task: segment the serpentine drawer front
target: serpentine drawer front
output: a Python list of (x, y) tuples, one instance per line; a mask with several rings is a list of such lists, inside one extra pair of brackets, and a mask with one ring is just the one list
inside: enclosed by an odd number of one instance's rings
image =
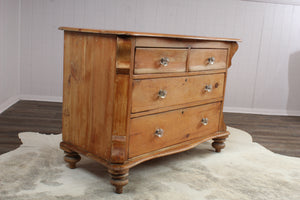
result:
[(62, 132), (63, 138), (60, 147), (66, 154), (64, 158), (71, 168), (75, 168), (81, 154), (95, 160), (108, 168), (112, 183), (117, 193), (123, 193), (123, 188), (128, 182), (129, 169), (142, 162), (155, 158), (181, 152), (192, 148), (208, 140), (213, 139), (212, 145), (216, 152), (220, 152), (225, 146), (224, 142), (229, 134), (224, 123), (223, 116), (224, 94), (228, 69), (231, 65), (231, 60), (238, 47), (236, 39), (216, 38), (192, 36), (114, 31), (60, 27), (64, 32), (63, 116)]
[(162, 107), (193, 102), (204, 100), (211, 99), (221, 98), (223, 96), (224, 86), (224, 73), (220, 74), (205, 75), (191, 76), (178, 77), (166, 78), (148, 79), (138, 80), (133, 80), (132, 95), (132, 112), (137, 112), (154, 109)]
[(206, 137), (213, 132), (217, 132), (219, 123), (220, 111), (220, 102), (216, 103), (206, 105), (180, 109), (173, 111), (166, 112), (153, 115), (149, 115), (132, 119), (131, 126), (129, 144), (129, 158), (156, 150), (196, 138)]

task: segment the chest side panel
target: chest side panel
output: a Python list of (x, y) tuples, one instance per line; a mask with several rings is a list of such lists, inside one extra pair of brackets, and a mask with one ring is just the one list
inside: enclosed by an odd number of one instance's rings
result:
[(116, 40), (114, 36), (106, 36), (95, 34), (71, 32), (65, 32), (64, 53), (64, 83), (63, 106), (63, 141), (81, 148), (104, 159), (109, 159), (110, 153), (112, 124), (113, 102), (113, 95), (114, 87)]

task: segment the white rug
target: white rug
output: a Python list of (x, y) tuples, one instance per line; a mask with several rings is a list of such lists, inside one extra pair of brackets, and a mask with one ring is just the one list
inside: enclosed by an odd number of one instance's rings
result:
[(130, 170), (129, 183), (124, 189), (124, 194), (115, 194), (109, 182), (109, 177), (104, 167), (97, 163), (84, 157), (78, 164), (78, 168), (72, 170), (68, 168), (63, 160), (63, 151), (58, 148), (61, 140), (61, 135), (45, 135), (27, 132), (18, 134), (23, 143), (20, 148), (0, 156), (0, 200), (7, 200), (67, 200), (120, 199), (124, 200), (128, 199), (137, 200), (149, 199), (174, 200), (188, 200), (192, 199), (205, 200), (300, 200), (300, 159), (281, 155), (273, 153), (256, 143), (252, 142), (251, 136), (247, 133), (237, 129), (229, 128), (231, 134), (226, 143), (226, 148), (220, 153), (215, 153), (208, 142), (186, 152), (152, 160), (139, 165)]

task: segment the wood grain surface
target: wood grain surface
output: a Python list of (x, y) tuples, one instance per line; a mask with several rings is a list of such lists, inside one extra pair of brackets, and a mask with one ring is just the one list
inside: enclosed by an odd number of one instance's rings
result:
[(170, 34), (152, 33), (139, 32), (123, 31), (106, 30), (92, 29), (79, 28), (69, 27), (61, 27), (58, 29), (62, 30), (76, 32), (95, 33), (103, 34), (108, 35), (115, 35), (134, 36), (139, 36), (156, 37), (160, 37), (179, 38), (177, 37), (188, 39), (211, 40), (224, 41), (242, 41), (239, 39), (228, 38), (208, 37), (197, 36), (181, 35)]
[[(187, 103), (199, 101), (207, 99), (214, 99), (223, 96), (224, 78), (224, 74), (215, 74), (211, 75), (193, 76), (170, 78), (161, 78), (153, 79), (135, 80), (133, 81), (132, 104), (132, 113), (155, 109), (167, 106), (177, 105)], [(166, 98), (159, 98), (158, 94), (160, 90), (166, 91)], [(212, 88), (211, 92), (205, 91), (205, 87), (211, 84)]]
[[(185, 49), (176, 49), (154, 48), (136, 48), (134, 75), (135, 74), (156, 73), (180, 72), (184, 72), (186, 69), (187, 54), (187, 50)], [(159, 61), (163, 58), (168, 58), (169, 60), (167, 66), (163, 66)]]
[[(226, 68), (227, 60), (227, 49), (191, 49), (190, 61), (188, 65), (189, 72), (190, 71), (209, 70), (222, 69)], [(213, 64), (209, 64), (208, 59), (213, 57), (215, 60)]]
[(64, 71), (63, 118), (63, 139), (64, 141), (84, 148), (90, 152), (107, 159), (110, 157), (111, 145), (111, 139), (112, 123), (114, 84), (115, 69), (109, 66), (115, 65), (115, 57), (116, 45), (116, 38), (112, 36), (103, 36), (94, 34), (86, 35), (76, 32), (66, 32), (65, 37)]
[[(220, 102), (216, 103), (199, 106), (188, 108), (178, 109), (178, 110), (161, 113), (132, 119), (130, 132), (129, 145), (129, 158), (130, 158), (162, 148), (195, 138), (207, 136), (218, 131), (218, 127), (220, 111)], [(163, 135), (159, 138), (155, 133), (157, 129), (163, 129)], [(204, 117), (208, 119), (208, 124), (206, 125), (202, 124), (201, 121)]]

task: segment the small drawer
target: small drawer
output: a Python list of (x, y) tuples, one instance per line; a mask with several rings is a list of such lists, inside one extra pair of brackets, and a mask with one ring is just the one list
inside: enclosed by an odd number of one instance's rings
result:
[(149, 79), (137, 80), (133, 80), (132, 101), (132, 113), (156, 109), (158, 108), (199, 101), (218, 98), (223, 96), (224, 84), (224, 73), (219, 74), (205, 75), (191, 76), (181, 77), (165, 78)]
[(159, 73), (180, 72), (184, 72), (186, 68), (187, 55), (187, 51), (186, 49), (182, 49), (150, 48), (137, 48), (136, 51), (135, 58), (135, 62), (134, 73), (136, 74)]
[(218, 131), (221, 102), (217, 103), (209, 104), (190, 108), (186, 108), (168, 112), (136, 118), (131, 119), (131, 123), (129, 145), (129, 156), (130, 158), (153, 151), (196, 138), (207, 136)]
[(189, 66), (188, 67), (189, 71), (211, 70), (214, 69), (224, 69), (226, 68), (227, 54), (227, 50), (225, 49), (191, 49), (189, 62)]

